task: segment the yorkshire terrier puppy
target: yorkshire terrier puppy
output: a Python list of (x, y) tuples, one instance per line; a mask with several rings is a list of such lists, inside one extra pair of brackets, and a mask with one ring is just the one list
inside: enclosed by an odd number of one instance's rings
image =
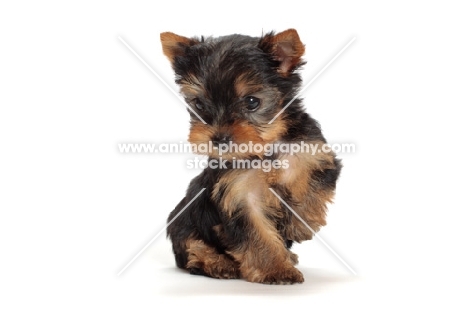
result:
[[(191, 121), (189, 141), (193, 146), (204, 144), (215, 146), (204, 153), (210, 159), (223, 161), (218, 167), (207, 167), (191, 181), (185, 197), (169, 215), (167, 233), (172, 242), (177, 266), (194, 274), (224, 279), (241, 278), (251, 282), (271, 284), (291, 284), (304, 282), (303, 274), (294, 266), (298, 263), (298, 256), (290, 251), (292, 243), (312, 239), (314, 233), (326, 224), (327, 203), (332, 201), (342, 165), (333, 152), (286, 152), (279, 148), (271, 148), (272, 152), (265, 153), (266, 147), (284, 144), (312, 144), (321, 148), (326, 142), (318, 123), (306, 113), (297, 94), (302, 81), (297, 71), (305, 63), (302, 59), (305, 48), (294, 28), (280, 33), (271, 32), (260, 37), (251, 37), (237, 34), (215, 38), (189, 38), (166, 32), (160, 35), (163, 52), (170, 61), (182, 94), (188, 104)], [(278, 161), (269, 170), (235, 165), (239, 161)], [(240, 144), (264, 146), (263, 152), (258, 148), (249, 148), (248, 152), (241, 152), (239, 148), (224, 148)], [(188, 204), (204, 188), (206, 189), (192, 203)]]

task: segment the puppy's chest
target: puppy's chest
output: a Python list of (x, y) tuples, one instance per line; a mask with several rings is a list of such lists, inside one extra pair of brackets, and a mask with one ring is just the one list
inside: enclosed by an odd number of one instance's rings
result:
[(267, 180), (270, 185), (280, 185), (288, 188), (293, 185), (304, 180), (304, 179), (308, 179), (310, 167), (309, 162), (310, 161), (309, 156), (299, 155), (295, 155), (283, 154), (278, 156), (278, 160), (280, 160), (282, 164), (281, 168), (272, 170), (266, 174)]
[(271, 196), (274, 201), (276, 200), (269, 188), (273, 188), (280, 187), (288, 191), (295, 199), (299, 199), (308, 192), (309, 182), (313, 168), (311, 155), (303, 154), (296, 155), (280, 154), (276, 159), (281, 161), (281, 167), (268, 170), (260, 169), (229, 169), (223, 172), (219, 179), (215, 184), (213, 197), (223, 200), (241, 202), (248, 198), (256, 198), (256, 200), (270, 201)]

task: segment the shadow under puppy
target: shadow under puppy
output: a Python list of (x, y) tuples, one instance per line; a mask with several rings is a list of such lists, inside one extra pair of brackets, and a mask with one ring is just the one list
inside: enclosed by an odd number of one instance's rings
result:
[[(332, 152), (298, 152), (294, 154), (278, 151), (271, 153), (233, 150), (220, 154), (220, 148), (213, 148), (205, 153), (211, 159), (225, 160), (225, 167), (215, 168), (208, 167), (190, 182), (186, 195), (169, 216), (167, 233), (171, 240), (177, 266), (192, 273), (218, 278), (242, 278), (252, 282), (275, 284), (300, 283), (304, 281), (302, 273), (294, 267), (298, 256), (289, 250), (293, 243), (312, 239), (313, 233), (272, 193), (271, 188), (316, 232), (326, 224), (327, 203), (332, 201), (341, 164)], [(297, 71), (304, 63), (301, 58), (305, 49), (296, 31), (290, 29), (276, 34), (272, 32), (260, 37), (251, 37), (237, 34), (215, 38), (187, 38), (169, 32), (161, 33), (162, 50), (171, 62), (181, 92), (190, 108), (191, 122), (189, 142), (195, 146), (212, 143), (216, 147), (237, 144), (260, 144), (261, 146), (296, 143), (314, 144), (319, 147), (326, 143), (317, 122), (305, 112), (300, 99), (295, 99), (281, 114), (277, 115), (296, 95), (301, 84), (301, 79)], [(241, 160), (278, 161), (287, 164), (269, 170), (254, 168), (234, 168), (235, 161)], [(180, 212), (203, 188), (207, 188), (181, 214)]]

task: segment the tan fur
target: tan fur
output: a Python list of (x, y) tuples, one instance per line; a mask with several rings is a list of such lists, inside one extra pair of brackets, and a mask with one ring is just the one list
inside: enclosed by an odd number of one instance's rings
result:
[[(211, 164), (219, 160), (234, 160), (225, 167), (205, 169), (189, 187), (188, 194), (193, 194), (202, 186), (207, 190), (188, 214), (181, 214), (180, 220), (167, 230), (173, 242), (173, 249), (178, 267), (185, 268), (194, 274), (203, 274), (216, 278), (243, 278), (251, 282), (274, 284), (302, 283), (304, 279), (300, 271), (294, 267), (298, 262), (298, 256), (289, 250), (293, 242), (308, 240), (326, 223), (327, 204), (333, 199), (335, 184), (341, 168), (340, 162), (333, 153), (320, 152), (313, 155), (307, 152), (284, 154), (280, 150), (267, 155), (265, 149), (257, 150), (253, 145), (281, 144), (281, 140), (322, 139), (319, 126), (302, 111), (300, 101), (294, 101), (291, 107), (292, 113), (277, 114), (295, 95), (301, 84), (295, 71), (304, 64), (301, 58), (306, 50), (294, 28), (275, 34), (271, 33), (256, 39), (233, 37), (191, 39), (168, 32), (161, 34), (163, 53), (171, 62), (176, 74), (176, 80), (186, 101), (206, 119), (207, 125), (192, 117), (189, 138), (190, 144), (220, 147), (205, 151), (197, 148), (196, 153), (207, 155)], [(275, 168), (270, 161), (289, 164), (288, 168)], [(237, 145), (238, 151), (222, 150), (226, 144)], [(288, 206), (273, 193), (271, 189), (284, 196)], [(186, 203), (187, 196), (176, 208), (172, 215)], [(241, 47), (230, 54), (230, 49), (236, 46), (238, 39)], [(239, 160), (251, 160), (245, 167), (241, 166)], [(252, 66), (251, 61), (255, 62), (264, 57), (259, 66)], [(309, 141), (318, 145), (319, 151), (324, 142), (319, 141)], [(246, 151), (240, 151), (243, 144), (253, 148)], [(201, 43), (200, 49), (189, 47)], [(274, 122), (268, 123), (274, 117)]]
[(264, 85), (261, 83), (254, 83), (248, 75), (242, 75), (237, 78), (235, 82), (235, 86), (236, 92), (239, 98), (245, 97), (246, 96), (251, 95), (263, 89)]
[(272, 124), (266, 124), (262, 127), (260, 137), (266, 142), (272, 143), (273, 142), (277, 141), (287, 130), (287, 125), (280, 115)]
[(198, 43), (195, 40), (178, 35), (171, 32), (164, 32), (160, 34), (160, 38), (164, 55), (169, 59), (172, 64), (175, 57), (181, 55), (182, 51), (181, 46), (186, 45), (192, 45)]
[[(279, 159), (287, 160), (289, 164), (289, 168), (285, 169), (281, 169), (276, 172), (276, 178), (275, 183), (286, 186), (289, 190), (292, 198), (294, 202), (302, 202), (296, 206), (291, 206), (295, 211), (315, 232), (319, 231), (321, 227), (326, 225), (327, 204), (332, 202), (334, 195), (334, 191), (327, 191), (323, 190), (319, 183), (311, 178), (313, 171), (334, 168), (333, 160), (335, 155), (331, 152), (318, 152), (313, 155), (310, 153), (301, 152), (293, 155), (282, 155)], [(312, 238), (313, 232), (308, 228), (296, 217), (294, 217), (291, 224), (287, 229), (289, 239), (299, 241), (308, 240)], [(322, 150), (323, 142), (308, 142), (319, 146), (317, 150)]]
[(190, 99), (205, 95), (206, 91), (204, 87), (197, 77), (193, 75), (190, 75), (184, 79), (180, 84), (180, 91), (185, 97)]
[[(286, 249), (270, 216), (280, 217), (282, 212), (278, 199), (268, 190), (269, 186), (265, 181), (265, 176), (262, 170), (236, 170), (224, 175), (214, 189), (213, 195), (217, 194), (221, 186), (227, 187), (224, 199), (221, 203), (225, 213), (231, 218), (235, 212), (242, 212), (254, 229), (250, 231), (249, 243), (240, 246), (229, 252), (240, 265), (240, 272), (242, 277), (252, 282), (269, 283), (295, 283), (304, 281), (302, 275), (294, 266), (297, 262), (297, 256)], [(237, 208), (243, 206), (242, 211)]]
[(273, 53), (276, 57), (281, 63), (278, 72), (283, 75), (287, 76), (291, 70), (300, 63), (301, 57), (305, 51), (305, 47), (300, 40), (299, 36), (295, 29), (290, 29), (277, 34), (271, 38), (267, 39), (273, 44)]
[(213, 248), (206, 245), (203, 241), (191, 238), (186, 241), (188, 257), (187, 269), (199, 269), (209, 276), (216, 278), (226, 279), (239, 278), (238, 266), (236, 262), (235, 262), (224, 254), (220, 254)]

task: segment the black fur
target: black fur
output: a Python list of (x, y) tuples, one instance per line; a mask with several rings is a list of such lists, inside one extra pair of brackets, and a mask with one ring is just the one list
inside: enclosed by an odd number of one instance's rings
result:
[[(196, 99), (204, 104), (204, 109), (196, 112), (211, 126), (234, 124), (235, 120), (243, 119), (260, 130), (275, 116), (280, 109), (295, 97), (301, 84), (301, 78), (297, 71), (305, 62), (300, 62), (285, 75), (277, 74), (281, 61), (274, 57), (272, 46), (267, 39), (275, 34), (271, 32), (260, 38), (238, 35), (234, 35), (216, 38), (193, 38), (190, 44), (181, 42), (178, 47), (179, 51), (172, 60), (172, 65), (176, 75), (176, 82), (181, 85), (199, 83), (205, 92)], [(220, 206), (220, 202), (225, 195), (226, 187), (222, 188), (213, 196), (213, 191), (220, 178), (230, 170), (207, 168), (191, 181), (185, 197), (169, 215), (167, 233), (172, 242), (177, 266), (184, 269), (187, 264), (186, 242), (189, 238), (202, 240), (208, 245), (216, 249), (219, 254), (227, 255), (227, 251), (248, 242), (251, 223), (241, 211), (228, 217)], [(303, 140), (325, 142), (318, 122), (307, 114), (298, 97), (284, 112), (282, 117), (288, 125), (287, 130), (279, 140), (285, 142), (293, 142)], [(249, 80), (269, 88), (272, 95), (282, 99), (280, 105), (274, 97), (270, 105), (257, 114), (243, 113), (242, 103), (236, 93), (235, 85), (238, 78), (247, 75)], [(335, 158), (333, 165), (322, 170), (316, 170), (311, 173), (311, 177), (314, 182), (314, 186), (333, 191), (341, 169), (341, 162)], [(286, 228), (294, 216), (284, 205), (281, 213), (273, 219), (287, 249), (295, 242), (287, 237)], [(288, 189), (279, 185), (271, 185), (290, 205), (301, 204), (294, 201)], [(204, 188), (203, 193), (193, 201), (179, 217), (173, 218)], [(202, 270), (191, 268), (189, 273), (205, 275)], [(196, 116), (189, 110), (193, 123), (199, 122)], [(186, 96), (187, 103), (193, 105), (193, 97)], [(220, 225), (223, 233), (216, 232), (213, 228)], [(239, 211), (246, 207), (239, 206)], [(192, 81), (196, 77), (197, 81)]]

